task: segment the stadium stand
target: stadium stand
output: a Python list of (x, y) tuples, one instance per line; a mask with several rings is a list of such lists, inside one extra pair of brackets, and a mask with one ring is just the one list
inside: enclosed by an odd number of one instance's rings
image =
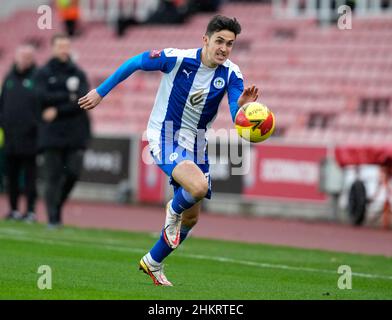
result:
[[(388, 138), (392, 142), (392, 123), (388, 118), (391, 114), (392, 58), (392, 19), (388, 17), (353, 19), (353, 30), (340, 30), (334, 25), (321, 28), (315, 18), (278, 19), (273, 14), (273, 7), (269, 4), (226, 3), (220, 10), (223, 14), (237, 17), (244, 29), (239, 38), (231, 59), (241, 66), (247, 84), (256, 83), (262, 90), (261, 101), (265, 102), (276, 114), (277, 128), (275, 135), (287, 141), (339, 143), (343, 139), (347, 142), (381, 142)], [(141, 51), (169, 47), (186, 48), (199, 46), (204, 28), (212, 13), (203, 13), (194, 16), (183, 26), (132, 26), (121, 39), (116, 36), (114, 30), (102, 22), (83, 23), (83, 35), (74, 40), (75, 57), (87, 72), (93, 86), (97, 85), (125, 60)], [(159, 73), (146, 73), (140, 72), (122, 84), (105, 99), (103, 105), (92, 113), (94, 132), (101, 134), (141, 133), (146, 125), (160, 79)], [(11, 62), (15, 46), (22, 41), (33, 41), (38, 47), (38, 61), (42, 63), (49, 56), (49, 40), (52, 34), (60, 29), (60, 23), (55, 15), (52, 30), (40, 30), (36, 25), (37, 12), (29, 10), (19, 10), (0, 21), (1, 34), (0, 55), (0, 75), (5, 74)], [(232, 127), (228, 106), (225, 100), (213, 128)]]

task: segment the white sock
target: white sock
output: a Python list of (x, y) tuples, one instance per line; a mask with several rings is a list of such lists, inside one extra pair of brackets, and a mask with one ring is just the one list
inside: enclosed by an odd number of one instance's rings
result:
[(149, 263), (154, 266), (159, 266), (162, 264), (158, 262), (153, 259), (149, 251), (146, 255), (146, 258)]
[(172, 205), (172, 201), (174, 200), (170, 200), (170, 202), (168, 206), (169, 208), (170, 213), (173, 215), (181, 216), (183, 214), (181, 213), (179, 214), (173, 210)]

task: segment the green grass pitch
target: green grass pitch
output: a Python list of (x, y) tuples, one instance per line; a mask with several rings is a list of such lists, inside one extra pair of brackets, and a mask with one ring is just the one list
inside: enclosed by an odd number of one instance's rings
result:
[[(0, 299), (181, 299), (219, 299), (253, 299), (392, 299), (392, 257), (360, 255), (314, 250), (298, 249), (287, 247), (202, 239), (191, 237), (166, 260), (165, 268), (168, 279), (173, 282), (174, 287), (155, 287), (148, 276), (138, 270), (138, 263), (141, 257), (155, 242), (157, 235), (103, 230), (82, 229), (70, 227), (52, 231), (40, 224), (29, 225), (21, 222), (0, 222)], [(37, 285), (38, 279), (43, 275), (37, 272), (40, 265), (49, 265), (52, 271), (52, 290), (40, 290)], [(340, 276), (337, 271), (340, 265), (349, 265), (352, 271), (352, 289), (339, 289), (337, 284)]]

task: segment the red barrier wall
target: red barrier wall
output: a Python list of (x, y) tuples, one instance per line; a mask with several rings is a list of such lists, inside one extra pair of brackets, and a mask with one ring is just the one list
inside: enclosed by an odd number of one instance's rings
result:
[(244, 193), (244, 197), (248, 198), (259, 197), (269, 197), (286, 199), (291, 200), (295, 199), (309, 201), (324, 201), (328, 198), (318, 190), (320, 173), (320, 163), (322, 159), (326, 157), (326, 147), (297, 146), (262, 144), (252, 148), (251, 161), (251, 168), (249, 174), (245, 176)]

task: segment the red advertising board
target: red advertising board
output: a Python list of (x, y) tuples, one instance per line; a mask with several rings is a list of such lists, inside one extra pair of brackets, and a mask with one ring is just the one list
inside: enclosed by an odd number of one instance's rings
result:
[(325, 147), (301, 146), (277, 145), (263, 144), (255, 146), (251, 149), (250, 169), (248, 174), (244, 176), (244, 196), (248, 198), (259, 197), (267, 197), (291, 200), (320, 201), (324, 201), (327, 199), (325, 195), (319, 191), (320, 163), (326, 156), (327, 151)]
[(164, 203), (164, 187), (166, 182), (166, 178), (163, 172), (154, 162), (150, 154), (147, 141), (141, 141), (140, 146), (139, 168), (138, 181), (138, 201), (142, 202), (153, 203)]

